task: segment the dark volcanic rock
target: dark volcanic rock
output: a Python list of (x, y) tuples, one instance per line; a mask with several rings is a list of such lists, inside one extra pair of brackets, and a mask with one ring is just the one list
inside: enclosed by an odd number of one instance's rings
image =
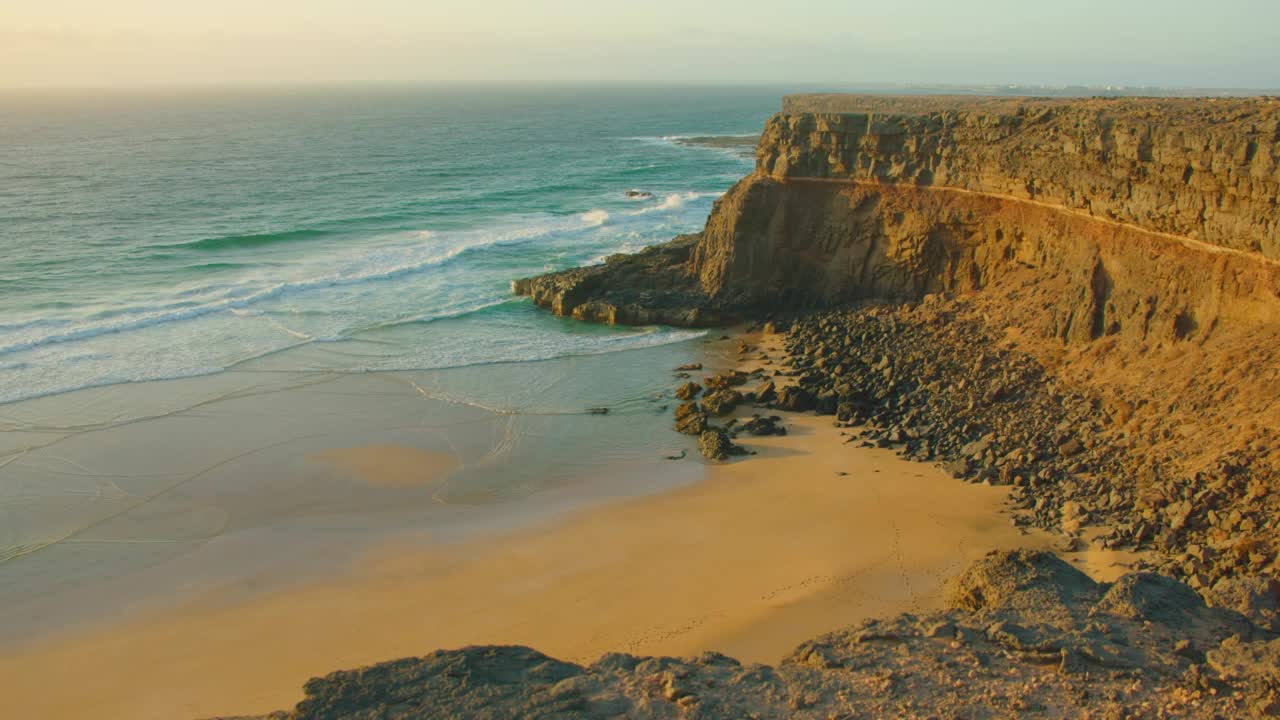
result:
[(789, 385), (778, 391), (775, 406), (780, 409), (795, 412), (802, 412), (814, 409), (815, 405), (814, 396), (807, 390), (799, 386)]
[(740, 426), (743, 431), (754, 436), (773, 436), (771, 435), (783, 436), (787, 434), (786, 428), (781, 423), (782, 418), (778, 416), (767, 416), (755, 415)]
[(755, 388), (751, 393), (755, 402), (763, 405), (767, 405), (773, 403), (777, 400), (777, 392), (775, 383), (772, 381), (765, 381)]
[(696, 402), (686, 402), (677, 407), (675, 414), (675, 428), (678, 433), (697, 436), (701, 435), (707, 426), (707, 416)]
[(558, 314), (595, 322), (637, 325), (664, 324), (691, 327), (703, 327), (724, 324), (737, 317), (738, 313), (718, 306), (707, 297), (688, 266), (690, 251), (697, 236), (682, 236), (668, 243), (648, 248), (634, 255), (613, 255), (601, 265), (579, 268), (513, 281), (512, 288), (516, 294), (530, 296), (535, 303)]
[(727, 389), (744, 385), (750, 376), (749, 374), (738, 370), (732, 370), (707, 377), (706, 382), (708, 389), (713, 390)]
[(702, 386), (695, 382), (689, 381), (680, 386), (675, 392), (676, 397), (685, 401), (690, 401), (696, 398), (698, 394), (702, 391)]
[(699, 437), (699, 451), (709, 460), (722, 461), (728, 459), (733, 452), (733, 444), (725, 430), (718, 428), (710, 428), (703, 431)]
[(703, 406), (710, 415), (717, 416), (724, 416), (730, 414), (743, 400), (742, 394), (736, 390), (728, 389), (719, 389), (704, 395), (702, 402)]

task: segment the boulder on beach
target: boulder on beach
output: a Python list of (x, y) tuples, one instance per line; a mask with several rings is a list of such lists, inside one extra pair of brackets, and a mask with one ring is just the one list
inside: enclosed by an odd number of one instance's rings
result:
[(728, 459), (732, 450), (732, 443), (728, 435), (722, 428), (711, 428), (703, 431), (699, 437), (699, 450), (706, 458), (716, 461), (722, 461)]
[(675, 428), (677, 432), (688, 435), (698, 436), (706, 429), (707, 421), (707, 415), (696, 402), (686, 402), (677, 407), (675, 414)]
[(682, 400), (687, 401), (693, 400), (702, 390), (702, 386), (692, 380), (679, 386), (675, 392), (676, 397)]
[(755, 415), (741, 425), (742, 430), (753, 436), (785, 436), (787, 433), (786, 429), (781, 423), (781, 416), (767, 416)]
[(740, 392), (730, 389), (720, 389), (709, 393), (703, 397), (703, 406), (710, 415), (721, 417), (730, 414), (744, 399)]

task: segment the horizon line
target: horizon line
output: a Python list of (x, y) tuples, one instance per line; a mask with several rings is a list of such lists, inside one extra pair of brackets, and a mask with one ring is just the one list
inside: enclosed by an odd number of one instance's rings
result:
[(788, 87), (809, 91), (824, 89), (828, 92), (847, 92), (861, 90), (953, 90), (968, 94), (979, 94), (983, 91), (1015, 95), (1043, 92), (1074, 91), (1123, 94), (1152, 91), (1193, 96), (1198, 93), (1205, 94), (1259, 96), (1280, 94), (1280, 86), (1227, 86), (1131, 84), (1115, 83), (1032, 83), (986, 82), (966, 83), (855, 81), (743, 82), (652, 82), (625, 80), (533, 81), (493, 81), (481, 80), (465, 82), (431, 81), (337, 81), (281, 80), (277, 81), (214, 81), (183, 84), (166, 82), (109, 84), (101, 83), (69, 83), (0, 85), (0, 92), (79, 91), (119, 91), (124, 92), (157, 91), (322, 89), (499, 89), (507, 90), (540, 89), (776, 89)]

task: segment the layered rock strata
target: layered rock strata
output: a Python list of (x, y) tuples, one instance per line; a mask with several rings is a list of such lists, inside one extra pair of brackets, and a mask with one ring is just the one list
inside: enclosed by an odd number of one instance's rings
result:
[[(1115, 220), (1274, 258), (1280, 256), (1276, 199), (1280, 186), (1280, 102), (1275, 99), (1131, 99), (1053, 100), (925, 98), (840, 98), (836, 96), (793, 96), (784, 101), (787, 111), (768, 122), (758, 155), (758, 169), (774, 177), (847, 178), (924, 186), (943, 186), (1037, 201), (1084, 211), (1097, 218)], [(825, 111), (840, 106), (848, 110), (837, 114)]]

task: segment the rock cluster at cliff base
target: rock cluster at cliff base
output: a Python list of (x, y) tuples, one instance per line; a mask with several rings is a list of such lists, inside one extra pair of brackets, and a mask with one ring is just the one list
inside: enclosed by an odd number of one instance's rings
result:
[(1279, 639), (1232, 611), (1207, 607), (1191, 589), (1167, 577), (1136, 573), (1102, 586), (1049, 553), (996, 552), (974, 564), (948, 586), (949, 611), (868, 622), (803, 643), (777, 666), (747, 665), (714, 652), (686, 659), (606, 655), (589, 666), (561, 662), (525, 647), (473, 647), (336, 673), (306, 683), (306, 697), (293, 711), (270, 714), (271, 720), (392, 720), (429, 717), (516, 718), (831, 718), (835, 717), (974, 718), (1068, 717), (1127, 718), (1270, 717), (1280, 715)]
[(1159, 570), (1185, 579), (1206, 594), (1222, 580), (1237, 576), (1280, 576), (1276, 553), (1280, 546), (1280, 484), (1260, 451), (1234, 451), (1195, 473), (1181, 473), (1173, 461), (1143, 446), (1123, 443), (1102, 403), (1055, 379), (1029, 355), (1005, 348), (990, 332), (970, 300), (934, 298), (919, 304), (866, 307), (802, 317), (794, 323), (786, 339), (801, 392), (812, 398), (813, 408), (852, 425), (866, 425), (864, 444), (895, 448), (908, 459), (936, 462), (962, 480), (1014, 486), (1010, 497), (1020, 522), (1078, 538), (1085, 526), (1107, 526), (1103, 546), (1159, 551)]

